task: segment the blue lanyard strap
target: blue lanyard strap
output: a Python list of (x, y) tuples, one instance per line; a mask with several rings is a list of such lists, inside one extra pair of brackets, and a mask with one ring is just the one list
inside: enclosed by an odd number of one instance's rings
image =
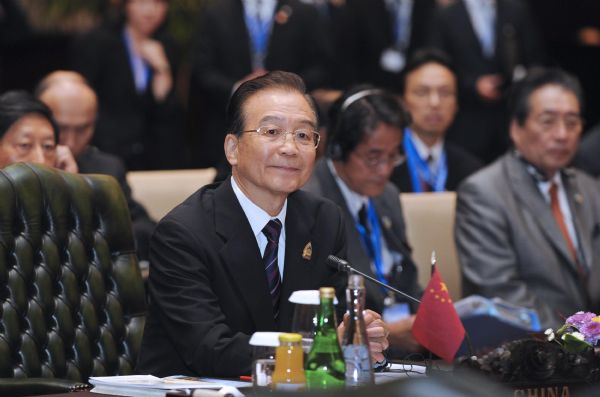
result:
[(448, 171), (445, 151), (442, 151), (436, 169), (432, 172), (426, 160), (421, 158), (412, 139), (412, 132), (407, 128), (404, 135), (404, 147), (407, 157), (407, 165), (414, 192), (424, 192), (422, 182), (428, 183), (435, 192), (445, 191), (445, 187)]
[(123, 29), (122, 37), (128, 54), (133, 76), (135, 86), (138, 93), (142, 93), (145, 92), (149, 84), (151, 75), (151, 69), (147, 62), (145, 61), (135, 52), (131, 38), (126, 29)]
[(359, 232), (361, 239), (369, 254), (370, 259), (373, 261), (375, 269), (375, 274), (377, 279), (382, 282), (387, 283), (383, 270), (382, 244), (381, 243), (381, 231), (378, 219), (372, 199), (369, 199), (367, 209), (367, 221), (371, 229), (370, 235), (361, 222), (357, 222), (356, 226)]
[(252, 50), (252, 60), (253, 68), (264, 68), (264, 60), (266, 57), (267, 48), (269, 36), (272, 24), (272, 18), (266, 18), (265, 20), (261, 20), (257, 15), (250, 15), (246, 10), (245, 15), (245, 21), (249, 33)]

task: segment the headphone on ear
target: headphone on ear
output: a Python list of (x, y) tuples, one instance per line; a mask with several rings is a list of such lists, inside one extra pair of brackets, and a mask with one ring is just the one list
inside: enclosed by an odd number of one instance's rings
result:
[(382, 95), (386, 93), (382, 89), (374, 88), (370, 88), (359, 91), (347, 97), (342, 103), (338, 111), (334, 129), (330, 132), (328, 148), (328, 157), (333, 161), (343, 160), (344, 156), (344, 150), (337, 139), (340, 133), (341, 125), (344, 114), (351, 105), (367, 96), (376, 95)]

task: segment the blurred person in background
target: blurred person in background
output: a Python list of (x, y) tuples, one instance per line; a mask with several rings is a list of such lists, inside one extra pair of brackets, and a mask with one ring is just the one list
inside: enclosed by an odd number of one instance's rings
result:
[(403, 146), (407, 160), (396, 167), (390, 179), (402, 192), (435, 192), (455, 190), (463, 179), (483, 166), (481, 161), (462, 148), (445, 139), (446, 134), (455, 117), (458, 107), (457, 78), (449, 58), (442, 52), (432, 49), (426, 49), (416, 52), (408, 63), (403, 75), (402, 103), (411, 116), (410, 126), (405, 129)]
[(597, 287), (600, 282), (600, 184), (585, 173), (567, 166), (576, 152), (582, 130), (583, 92), (577, 79), (560, 69), (532, 69), (527, 76), (513, 87), (510, 103), (511, 124), (509, 132), (514, 148), (490, 165), (467, 178), (458, 189), (456, 213), (455, 239), (463, 276), (463, 295), (477, 294), (492, 298), (497, 296), (515, 305), (537, 310), (542, 329), (560, 327), (566, 315), (582, 310), (595, 312), (600, 309), (600, 291)]
[(202, 12), (195, 37), (191, 55), (192, 69), (189, 104), (188, 108), (195, 110), (188, 114), (189, 130), (193, 144), (192, 165), (196, 167), (213, 167), (225, 161), (222, 149), (225, 129), (226, 107), (230, 96), (241, 83), (261, 75), (271, 70), (282, 70), (296, 73), (301, 76), (310, 91), (320, 87), (327, 82), (329, 58), (328, 41), (322, 20), (314, 7), (299, 0), (220, 0), (209, 2)]
[(153, 230), (156, 224), (149, 216), (144, 208), (132, 198), (131, 189), (127, 183), (126, 176), (127, 171), (123, 163), (118, 157), (104, 152), (90, 144), (94, 135), (97, 112), (97, 99), (94, 91), (80, 74), (70, 71), (55, 71), (44, 78), (38, 85), (36, 89), (36, 96), (49, 107), (59, 129), (58, 140), (61, 144), (69, 147), (76, 160), (80, 173), (106, 174), (115, 177), (121, 186), (129, 207), (138, 256), (140, 260), (148, 260), (149, 242)]
[[(418, 299), (422, 292), (417, 280), (417, 269), (411, 257), (411, 251), (407, 241), (403, 216), (398, 189), (388, 181), (394, 168), (402, 159), (402, 137), (408, 118), (396, 97), (389, 92), (367, 85), (359, 85), (348, 90), (334, 103), (330, 115), (326, 156), (316, 162), (312, 177), (302, 189), (331, 200), (339, 205), (344, 215), (344, 231), (347, 242), (347, 260), (359, 270)], [(421, 349), (412, 336), (411, 332), (416, 306), (414, 302), (398, 296), (372, 283), (367, 286), (366, 307), (382, 314), (388, 324), (391, 353), (396, 359)]]
[(522, 78), (526, 68), (544, 63), (545, 55), (540, 33), (529, 11), (528, 3), (516, 0), (456, 0), (446, 6), (439, 7), (430, 26), (431, 30), (428, 44), (438, 48), (450, 56), (455, 67), (458, 80), (458, 97), (460, 106), (454, 122), (446, 137), (485, 162), (489, 163), (499, 156), (507, 149), (509, 142), (506, 132), (508, 121), (506, 110), (506, 92), (514, 79)]
[(123, 18), (114, 26), (106, 26), (88, 33), (77, 39), (72, 48), (71, 61), (73, 68), (82, 74), (94, 89), (98, 97), (99, 109), (94, 144), (102, 150), (120, 157), (130, 170), (178, 168), (181, 164), (183, 147), (180, 109), (174, 86), (176, 72), (178, 68), (175, 44), (165, 31), (164, 24), (169, 6), (169, 0), (124, 0), (122, 7)]
[(57, 144), (58, 129), (47, 106), (25, 91), (10, 91), (0, 95), (0, 169), (15, 162), (25, 162), (38, 163), (75, 173), (79, 171), (75, 160), (68, 147)]

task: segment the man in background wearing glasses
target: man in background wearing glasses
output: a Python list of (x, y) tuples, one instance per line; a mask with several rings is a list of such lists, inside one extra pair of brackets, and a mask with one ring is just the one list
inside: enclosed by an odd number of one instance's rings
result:
[(537, 310), (543, 328), (561, 326), (566, 316), (578, 311), (596, 311), (600, 309), (600, 199), (600, 187), (597, 181), (580, 171), (566, 168), (576, 151), (582, 129), (582, 93), (580, 85), (574, 77), (558, 69), (539, 69), (530, 71), (526, 78), (516, 84), (510, 100), (510, 137), (515, 147), (494, 163), (471, 176), (459, 187), (456, 220), (456, 239), (459, 258), (462, 266), (464, 296), (475, 293), (490, 297), (498, 296), (516, 305)]
[[(342, 214), (334, 203), (299, 190), (311, 175), (319, 140), (316, 113), (306, 96), (304, 82), (295, 74), (275, 71), (241, 84), (231, 98), (228, 108), (228, 131), (224, 145), (226, 158), (232, 167), (232, 176), (221, 183), (204, 187), (178, 206), (159, 223), (151, 242), (149, 285), (150, 305), (137, 371), (162, 376), (176, 374), (228, 377), (251, 374), (252, 349), (247, 342), (255, 331), (291, 331), (293, 305), (287, 300), (293, 291), (332, 286), (343, 294), (346, 278), (324, 263), (329, 254), (345, 257), (346, 247)], [(386, 326), (375, 312), (367, 316), (372, 353), (375, 360), (383, 359), (382, 352), (387, 347)]]
[[(328, 131), (327, 156), (317, 162), (313, 176), (304, 189), (330, 199), (340, 205), (345, 216), (345, 232), (348, 245), (348, 261), (358, 269), (419, 299), (421, 294), (417, 279), (417, 271), (407, 242), (398, 189), (389, 182), (392, 170), (403, 161), (402, 147), (403, 131), (407, 123), (407, 117), (396, 97), (385, 91), (371, 86), (358, 86), (346, 92), (333, 106)], [(416, 307), (376, 285), (367, 285), (366, 307), (381, 312), (390, 330), (389, 338), (395, 358), (421, 349), (410, 333)]]

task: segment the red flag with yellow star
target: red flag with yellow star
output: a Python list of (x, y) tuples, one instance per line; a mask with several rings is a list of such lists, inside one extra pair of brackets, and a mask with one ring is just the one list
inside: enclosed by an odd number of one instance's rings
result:
[(447, 362), (451, 363), (460, 347), (465, 335), (465, 331), (462, 323), (455, 309), (445, 284), (436, 268), (434, 267), (433, 273), (421, 300), (412, 329), (412, 333), (416, 340), (423, 346)]

